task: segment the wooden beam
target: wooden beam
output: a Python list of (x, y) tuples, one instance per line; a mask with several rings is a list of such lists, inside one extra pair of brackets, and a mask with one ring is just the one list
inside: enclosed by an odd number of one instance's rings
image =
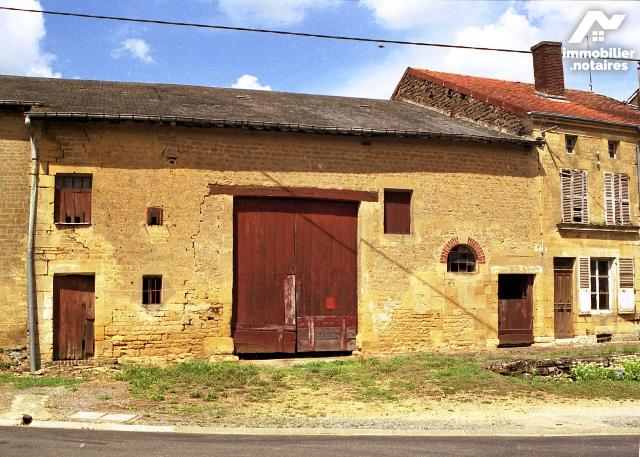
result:
[(378, 191), (365, 191), (342, 189), (327, 189), (307, 187), (260, 186), (252, 185), (225, 185), (209, 184), (210, 195), (230, 195), (242, 197), (281, 197), (302, 198), (332, 200), (345, 201), (357, 201), (378, 202)]

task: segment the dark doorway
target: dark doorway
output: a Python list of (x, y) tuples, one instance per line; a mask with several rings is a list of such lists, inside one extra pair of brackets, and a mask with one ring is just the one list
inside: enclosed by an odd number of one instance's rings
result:
[(524, 345), (533, 343), (533, 287), (534, 275), (520, 274), (499, 274), (498, 279), (498, 336), (500, 345)]
[(95, 313), (94, 309), (95, 289), (95, 277), (87, 275), (54, 275), (53, 348), (53, 360), (77, 360), (89, 358), (94, 355), (94, 325)]
[(234, 300), (232, 331), (237, 353), (283, 353), (354, 350), (357, 327), (357, 218), (358, 204), (353, 202), (276, 198), (235, 198), (234, 203)]
[(573, 276), (574, 258), (554, 258), (554, 335), (556, 339), (565, 338), (571, 338), (574, 336), (572, 322), (573, 316), (572, 312), (573, 304)]

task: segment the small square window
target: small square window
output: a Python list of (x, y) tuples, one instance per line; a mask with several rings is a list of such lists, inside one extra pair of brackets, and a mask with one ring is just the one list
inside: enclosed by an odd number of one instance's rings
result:
[(384, 190), (384, 233), (389, 234), (411, 234), (411, 209), (410, 211), (412, 191), (388, 190)]
[(143, 276), (142, 299), (142, 304), (160, 304), (161, 302), (162, 280), (162, 276), (158, 275), (150, 275), (148, 276)]
[(577, 141), (577, 136), (571, 135), (565, 135), (565, 145), (567, 153), (572, 154), (574, 153)]
[(619, 141), (614, 141), (610, 140), (609, 142), (608, 140), (608, 149), (609, 157), (613, 159), (617, 158), (618, 149), (619, 145)]
[(147, 213), (147, 225), (152, 226), (159, 226), (163, 224), (163, 209), (158, 207), (149, 207)]

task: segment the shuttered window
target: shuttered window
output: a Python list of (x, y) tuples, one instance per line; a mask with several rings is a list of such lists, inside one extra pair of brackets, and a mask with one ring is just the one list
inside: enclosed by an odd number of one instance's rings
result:
[(625, 225), (631, 223), (630, 210), (629, 176), (625, 174), (615, 173), (604, 173), (604, 180), (605, 208), (605, 216), (606, 224), (613, 225)]
[(561, 187), (561, 199), (562, 221), (566, 223), (589, 223), (587, 191), (587, 174), (585, 170), (562, 169), (560, 173)]
[(384, 192), (384, 233), (391, 234), (410, 234), (411, 228), (411, 212), (410, 210), (412, 191), (386, 190)]
[(54, 221), (57, 224), (87, 224), (91, 223), (91, 201), (92, 179), (90, 176), (70, 176), (58, 175), (55, 179)]
[(604, 259), (590, 258), (590, 283), (591, 305), (591, 309), (595, 311), (610, 310), (610, 279), (609, 277), (611, 261), (610, 259)]
[(618, 263), (619, 277), (618, 304), (618, 313), (622, 314), (635, 313), (634, 260), (635, 259), (630, 258), (620, 258)]

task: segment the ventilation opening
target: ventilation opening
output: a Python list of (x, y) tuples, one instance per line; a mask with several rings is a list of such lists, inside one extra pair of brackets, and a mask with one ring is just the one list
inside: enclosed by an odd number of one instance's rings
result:
[(611, 342), (612, 338), (612, 334), (598, 334), (597, 336), (596, 334), (596, 339), (597, 343), (606, 343)]

